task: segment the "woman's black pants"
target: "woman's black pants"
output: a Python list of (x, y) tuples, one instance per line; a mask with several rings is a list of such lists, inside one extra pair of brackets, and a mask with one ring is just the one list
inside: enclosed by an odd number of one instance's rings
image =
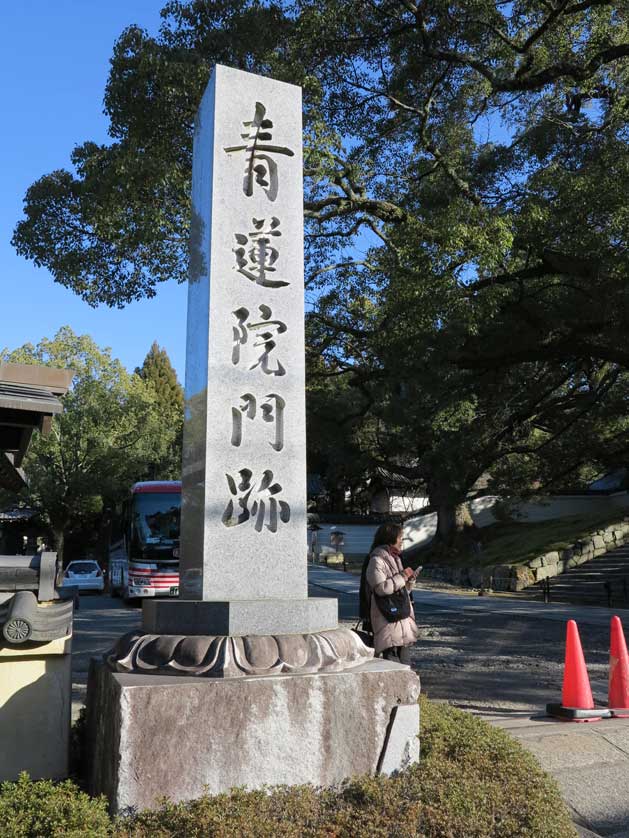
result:
[(382, 654), (384, 659), (393, 661), (410, 666), (411, 662), (411, 656), (410, 647), (406, 646), (393, 646), (395, 647), (390, 647), (384, 650)]

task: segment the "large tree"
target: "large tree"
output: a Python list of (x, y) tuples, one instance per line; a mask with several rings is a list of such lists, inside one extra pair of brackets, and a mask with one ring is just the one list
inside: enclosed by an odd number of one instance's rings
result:
[(446, 359), (466, 337), (454, 324), (434, 326), (411, 321), (425, 314), (431, 303), (426, 297), (424, 306), (404, 305), (397, 297), (391, 306), (384, 300), (365, 313), (362, 335), (356, 323), (351, 335), (343, 342), (326, 323), (313, 330), (311, 387), (317, 395), (309, 422), (317, 426), (316, 440), (330, 426), (325, 441), (343, 436), (359, 443), (360, 456), (336, 462), (349, 486), (356, 467), (380, 465), (404, 475), (419, 488), (426, 488), (433, 507), (438, 511), (438, 537), (450, 546), (470, 520), (466, 505), (470, 492), (482, 476), (492, 475), (490, 492), (526, 495), (532, 492), (583, 485), (602, 471), (627, 462), (629, 454), (629, 372), (615, 363), (590, 361), (575, 365), (536, 360), (490, 370), (462, 370)]
[(318, 76), (322, 82), (322, 110), (341, 134), (352, 138), (351, 152), (337, 164), (336, 195), (314, 196), (308, 206), (329, 241), (339, 241), (341, 233), (372, 230), (365, 257), (340, 258), (335, 269), (320, 262), (319, 277), (326, 291), (313, 317), (321, 322), (321, 345), (328, 354), (328, 375), (346, 375), (369, 416), (379, 418), (370, 450), (427, 485), (432, 504), (439, 510), (439, 534), (447, 541), (466, 519), (465, 499), (477, 479), (490, 469), (498, 486), (511, 491), (584, 479), (591, 470), (627, 458), (625, 341), (628, 318), (626, 187), (629, 181), (627, 146), (627, 87), (629, 44), (626, 15), (609, 3), (424, 4), (420, 3), (345, 4), (345, 15), (332, 3), (303, 4), (302, 26), (317, 31)]
[[(361, 449), (423, 471), (445, 522), (476, 472), (488, 464), (515, 486), (550, 462), (556, 475), (568, 468), (566, 438), (589, 423), (581, 439), (600, 452), (604, 430), (593, 416), (603, 410), (613, 428), (629, 356), (624, 339), (629, 322), (626, 191), (629, 180), (627, 138), (629, 37), (626, 6), (603, 0), (523, 0), (511, 3), (468, 0), (444, 4), (398, 0), (307, 0), (274, 3), (194, 0), (166, 4), (158, 37), (130, 26), (116, 43), (105, 100), (113, 140), (108, 146), (85, 143), (74, 150), (74, 171), (48, 174), (30, 188), (14, 238), (15, 246), (92, 304), (118, 305), (155, 292), (158, 282), (185, 277), (193, 115), (213, 64), (218, 61), (302, 84), (304, 93), (308, 283), (316, 298), (318, 327), (328, 358), (320, 376), (345, 378), (339, 392), (351, 395), (372, 438)], [(529, 450), (540, 432), (550, 432), (533, 467)]]
[(113, 143), (99, 146), (88, 141), (73, 151), (74, 172), (58, 171), (44, 177), (27, 192), (24, 217), (13, 239), (21, 253), (49, 267), (56, 279), (91, 301), (118, 305), (153, 292), (160, 281), (185, 278), (193, 117), (212, 66), (217, 60), (305, 85), (307, 214), (316, 222), (310, 233), (335, 239), (373, 226), (394, 248), (404, 241), (403, 264), (414, 274), (425, 255), (452, 284), (465, 286), (472, 297), (487, 288), (504, 289), (543, 279), (608, 283), (626, 268), (622, 198), (627, 177), (626, 130), (628, 33), (626, 8), (601, 0), (499, 3), (480, 0), (434, 5), (404, 0), (302, 0), (296, 4), (192, 0), (166, 4), (158, 37), (130, 26), (116, 43), (105, 99)]
[(129, 375), (120, 362), (112, 357), (109, 349), (100, 349), (88, 335), (78, 336), (66, 325), (51, 339), (43, 339), (37, 345), (27, 344), (13, 351), (0, 351), (0, 359), (20, 363), (31, 363), (71, 369), (75, 372), (71, 388), (62, 399), (64, 412), (54, 418), (50, 434), (45, 437), (35, 435), (23, 465), (28, 479), (27, 495), (30, 502), (42, 511), (50, 523), (58, 553), (62, 556), (67, 535), (79, 535), (84, 543), (90, 533), (96, 533), (103, 520), (104, 513), (126, 494), (131, 484), (143, 474), (164, 434), (154, 392), (138, 375)]

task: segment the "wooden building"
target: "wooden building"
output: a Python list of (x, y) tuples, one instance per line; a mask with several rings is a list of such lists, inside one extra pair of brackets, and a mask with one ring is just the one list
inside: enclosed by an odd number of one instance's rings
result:
[(0, 362), (0, 487), (17, 492), (25, 485), (26, 480), (21, 467), (34, 430), (46, 434), (50, 431), (53, 416), (63, 411), (59, 397), (67, 392), (74, 374), (72, 370), (59, 369), (37, 365), (14, 364)]

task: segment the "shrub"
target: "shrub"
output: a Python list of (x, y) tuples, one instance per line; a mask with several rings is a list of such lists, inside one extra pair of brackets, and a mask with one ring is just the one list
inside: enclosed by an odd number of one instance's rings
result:
[(422, 807), (422, 832), (429, 838), (451, 836), (471, 838), (575, 838), (576, 832), (554, 779), (543, 771), (533, 756), (507, 734), (468, 714), (445, 705), (431, 702), (422, 697), (420, 702), (422, 710), (422, 762), (419, 770)]
[(94, 799), (78, 789), (72, 781), (58, 783), (48, 780), (32, 781), (26, 773), (22, 773), (16, 782), (5, 782), (0, 784), (0, 833), (3, 838), (85, 838), (104, 838), (111, 834), (111, 824), (107, 811), (105, 798)]

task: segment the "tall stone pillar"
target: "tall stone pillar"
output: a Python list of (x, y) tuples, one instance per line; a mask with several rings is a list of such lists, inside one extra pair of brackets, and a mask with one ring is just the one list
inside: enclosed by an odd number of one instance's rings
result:
[(260, 635), (331, 630), (337, 627), (336, 603), (329, 599), (307, 599), (306, 476), (304, 342), (303, 219), (301, 88), (222, 66), (217, 66), (202, 100), (195, 125), (191, 261), (189, 281), (181, 543), (180, 600), (145, 603), (145, 629), (157, 633)]
[(351, 629), (338, 626), (336, 599), (307, 597), (301, 90), (297, 87), (217, 65), (202, 101), (195, 125), (186, 373), (180, 598), (144, 602), (143, 630), (123, 636), (104, 664), (93, 668), (88, 689), (88, 724), (93, 754), (90, 790), (107, 794), (114, 809), (152, 805), (163, 793), (180, 800), (242, 784), (300, 783), (331, 784), (354, 772), (392, 771), (418, 759), (418, 678), (408, 667), (377, 660)]

